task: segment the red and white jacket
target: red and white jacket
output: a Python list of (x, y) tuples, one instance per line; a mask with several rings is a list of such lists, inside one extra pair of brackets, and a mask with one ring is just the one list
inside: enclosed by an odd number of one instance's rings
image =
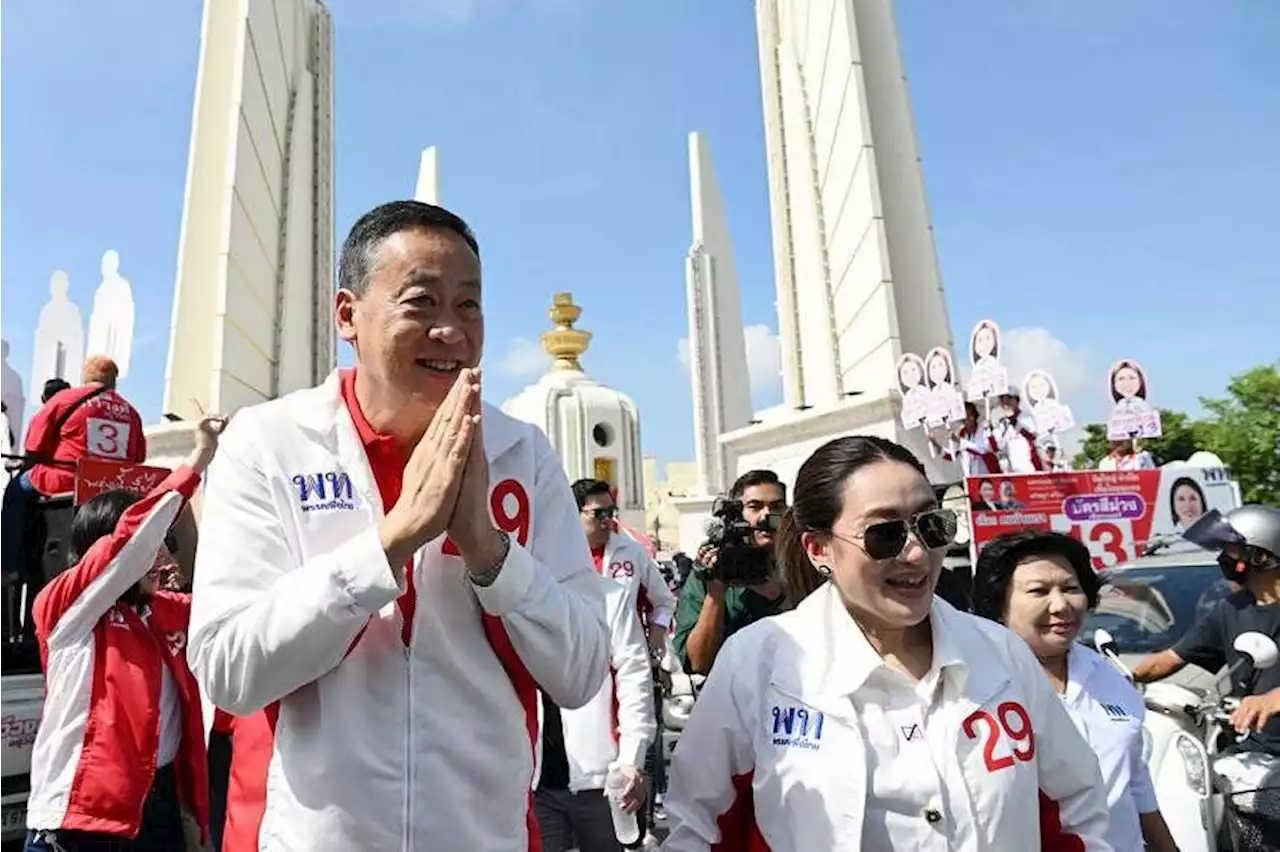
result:
[(198, 474), (182, 466), (122, 515), (113, 534), (97, 541), (77, 564), (51, 580), (35, 598), (33, 613), (46, 680), (46, 696), (33, 751), (27, 822), (31, 829), (65, 829), (133, 837), (140, 830), (143, 807), (157, 771), (161, 736), (161, 698), (165, 666), (174, 681), (181, 710), (181, 739), (174, 765), (181, 802), (204, 830), (207, 821), (208, 779), (200, 697), (185, 655), (191, 596), (161, 591), (150, 600), (148, 618), (117, 599), (150, 571), (172, 523), (200, 482)]
[(1003, 852), (1109, 852), (1106, 792), (1097, 760), (1025, 643), (1008, 629), (934, 600), (931, 612), (937, 690), (921, 725), (898, 730), (888, 713), (865, 713), (866, 700), (875, 695), (873, 676), (886, 665), (848, 612), (839, 590), (828, 582), (805, 598), (794, 610), (753, 623), (724, 642), (675, 751), (666, 803), (670, 832), (663, 847), (666, 852), (861, 852), (865, 827), (894, 807), (893, 794), (878, 798), (870, 768), (913, 741), (923, 743), (938, 769), (933, 773), (904, 756), (896, 774), (919, 779), (923, 790), (941, 774), (945, 801), (960, 805), (941, 820), (920, 818), (919, 835), (894, 842), (893, 850), (918, 852), (925, 834), (941, 848)]
[(262, 852), (434, 849), (537, 850), (539, 839), (531, 805), (539, 688), (563, 708), (580, 707), (595, 695), (606, 676), (608, 643), (602, 594), (561, 461), (541, 431), (485, 406), (483, 428), (493, 522), (512, 537), (506, 563), (492, 586), (475, 587), (453, 543), (443, 536), (421, 548), (403, 578), (392, 572), (378, 538), (378, 524), (398, 498), (405, 459), (391, 436), (376, 434), (354, 400), (354, 372), (334, 373), (324, 385), (240, 410), (221, 438), (204, 493), (191, 629), (192, 666), (209, 703), (235, 716), (228, 826)]
[[(645, 754), (657, 731), (648, 648), (634, 605), (633, 593), (619, 583), (601, 577), (604, 591), (606, 618), (610, 633), (610, 673), (594, 697), (580, 709), (560, 711), (571, 792), (604, 789), (610, 763), (616, 762), (643, 769)], [(539, 701), (539, 726), (544, 722)]]
[(621, 532), (612, 532), (603, 552), (592, 551), (597, 570), (602, 576), (612, 579), (625, 587), (630, 604), (640, 617), (641, 626), (646, 629), (653, 625), (666, 629), (670, 624), (677, 603), (658, 567), (649, 556), (641, 543)]

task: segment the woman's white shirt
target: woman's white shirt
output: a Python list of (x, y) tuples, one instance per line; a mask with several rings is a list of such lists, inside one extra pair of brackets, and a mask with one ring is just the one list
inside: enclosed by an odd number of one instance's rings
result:
[(1068, 680), (1065, 694), (1061, 697), (1077, 727), (1097, 755), (1106, 788), (1110, 817), (1109, 841), (1116, 852), (1143, 852), (1144, 843), (1138, 815), (1158, 811), (1158, 804), (1147, 764), (1143, 756), (1142, 724), (1146, 712), (1141, 696), (1133, 685), (1112, 665), (1092, 650), (1081, 645), (1072, 648), (1068, 656)]
[[(847, 612), (837, 590), (828, 583), (790, 612), (764, 620), (734, 635), (724, 644), (685, 728), (674, 761), (666, 805), (671, 831), (664, 847), (669, 852), (702, 851), (719, 842), (744, 851), (760, 848), (748, 839), (754, 830), (772, 852), (823, 850), (926, 850), (1024, 852), (1037, 848), (1043, 802), (1056, 809), (1064, 827), (1082, 839), (1087, 852), (1106, 852), (1107, 804), (1098, 765), (1033, 655), (1023, 642), (1000, 625), (961, 613), (936, 598), (931, 614), (935, 648), (933, 668), (918, 685), (886, 666)], [(1023, 719), (1030, 722), (1033, 736), (1022, 735)]]

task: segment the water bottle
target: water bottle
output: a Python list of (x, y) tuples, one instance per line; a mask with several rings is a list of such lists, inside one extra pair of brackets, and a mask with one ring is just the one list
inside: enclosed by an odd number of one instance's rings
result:
[(617, 763), (610, 763), (605, 788), (605, 794), (608, 800), (616, 839), (626, 847), (633, 847), (639, 844), (640, 836), (636, 815), (622, 809), (621, 799), (628, 784), (627, 776), (619, 769)]

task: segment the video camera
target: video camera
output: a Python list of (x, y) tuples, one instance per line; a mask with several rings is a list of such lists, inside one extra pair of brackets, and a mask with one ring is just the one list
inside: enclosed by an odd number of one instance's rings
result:
[(763, 518), (760, 526), (753, 526), (744, 518), (742, 501), (719, 498), (713, 506), (713, 518), (706, 524), (707, 544), (717, 549), (716, 564), (708, 569), (709, 576), (729, 586), (746, 586), (757, 585), (769, 579), (772, 573), (772, 547), (757, 544), (754, 537), (757, 531), (775, 532), (780, 525), (781, 516), (770, 513)]

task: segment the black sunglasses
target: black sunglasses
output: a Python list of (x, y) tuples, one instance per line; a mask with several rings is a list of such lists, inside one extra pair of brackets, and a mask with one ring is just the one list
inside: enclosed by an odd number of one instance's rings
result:
[[(858, 537), (861, 542), (853, 541), (873, 560), (887, 560), (899, 556), (905, 548), (910, 534), (914, 534), (924, 547), (931, 550), (945, 547), (954, 541), (957, 530), (957, 517), (954, 510), (939, 508), (920, 513), (911, 518), (883, 521), (869, 525)], [(847, 541), (851, 539), (831, 533), (836, 537)]]
[(613, 519), (617, 514), (617, 507), (608, 507), (606, 508), (583, 509), (581, 512), (597, 520)]

